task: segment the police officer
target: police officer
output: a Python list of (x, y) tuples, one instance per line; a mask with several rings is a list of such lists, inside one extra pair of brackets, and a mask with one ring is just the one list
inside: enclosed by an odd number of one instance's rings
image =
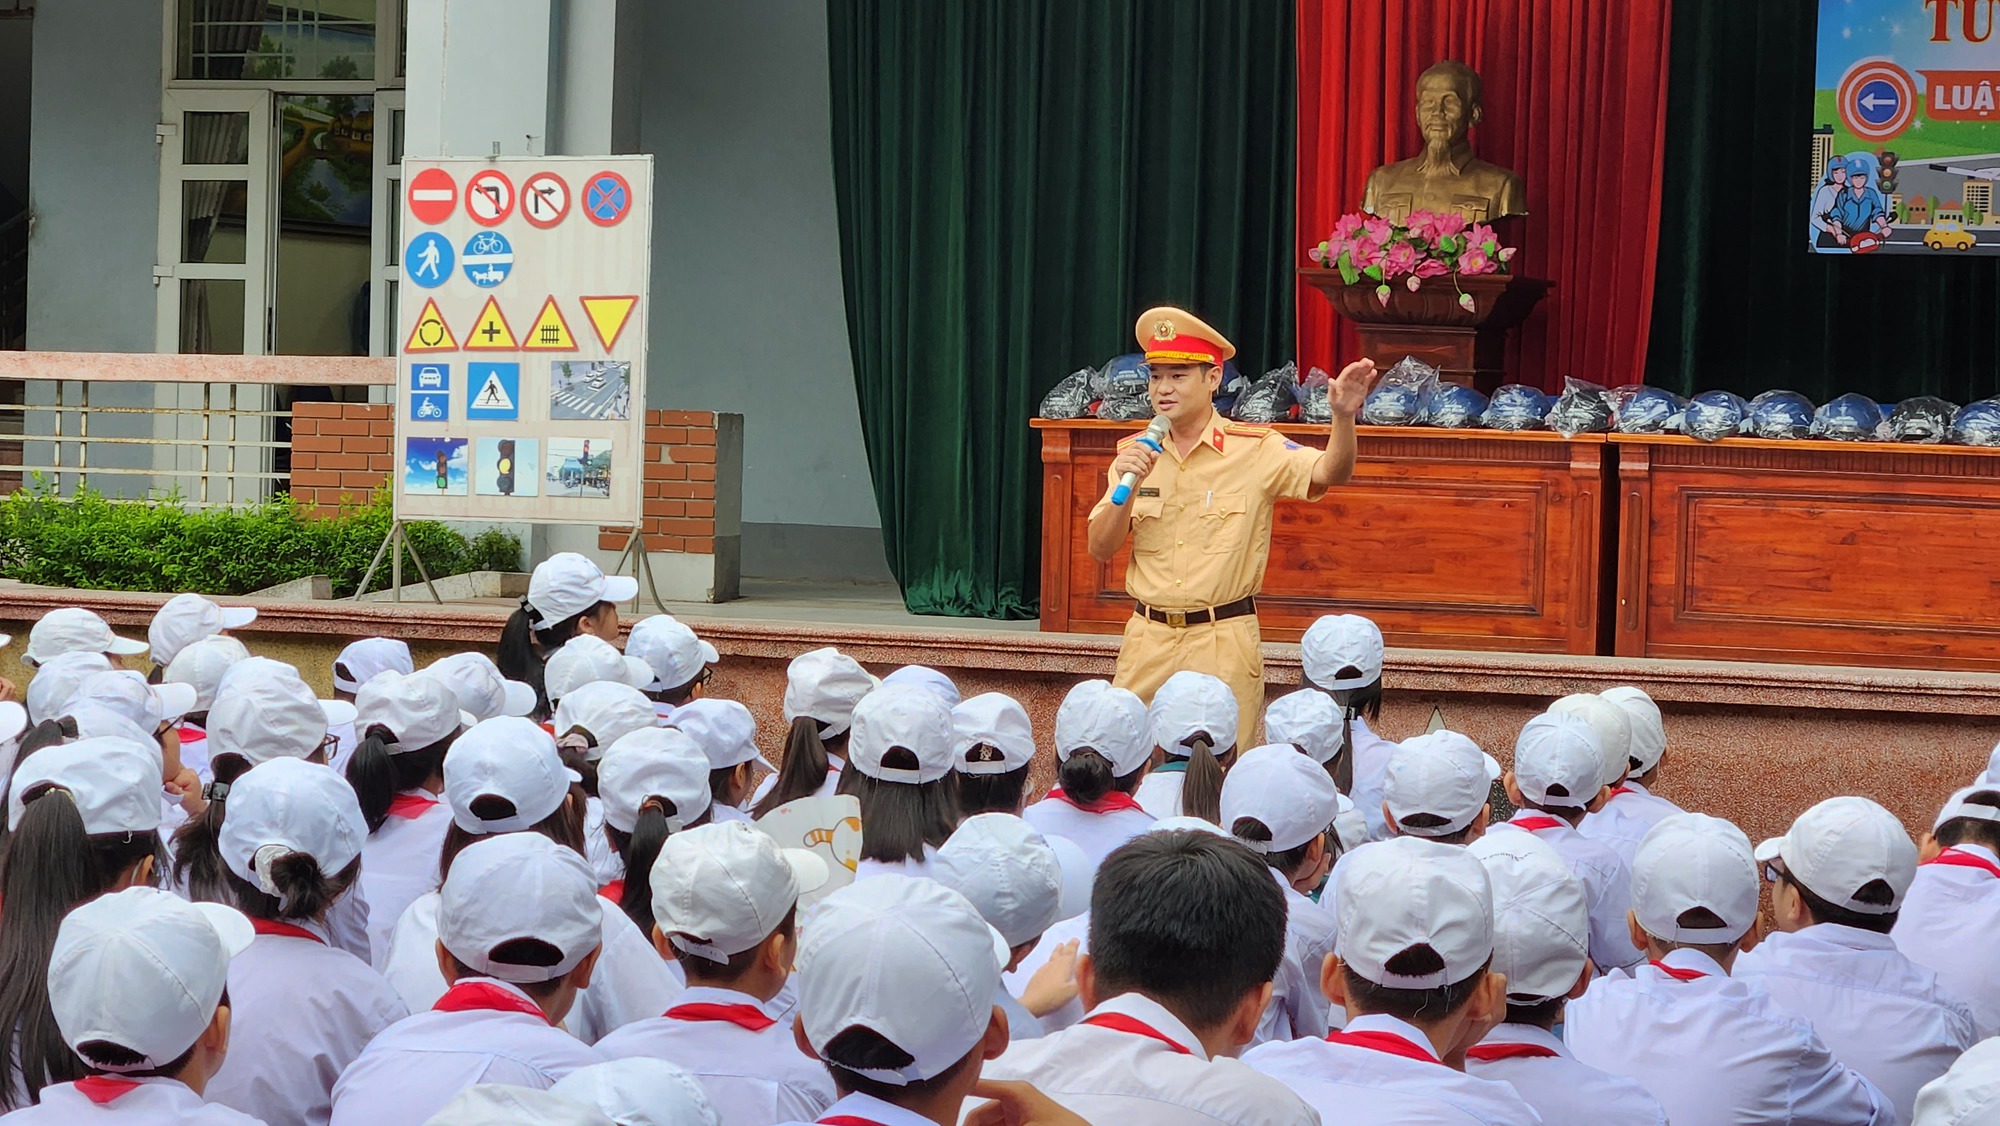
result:
[[(1376, 376), (1374, 362), (1364, 359), (1346, 366), (1328, 388), (1332, 420), (1325, 452), (1294, 444), (1270, 428), (1233, 423), (1215, 412), (1212, 401), (1234, 347), (1222, 334), (1185, 310), (1158, 306), (1141, 315), (1134, 330), (1150, 366), (1149, 391), (1153, 407), (1171, 426), (1163, 454), (1132, 437), (1120, 443), (1109, 471), (1106, 492), (1089, 515), (1088, 550), (1099, 562), (1109, 562), (1129, 535), (1133, 542), (1126, 587), (1138, 604), (1124, 631), (1114, 682), (1148, 700), (1172, 673), (1186, 669), (1215, 675), (1228, 684), (1239, 700), (1238, 746), (1249, 746), (1263, 706), (1263, 668), (1254, 596), (1261, 586), (1269, 552), (1274, 505), (1279, 498), (1313, 501), (1351, 477), (1356, 457), (1355, 416)], [(1129, 471), (1142, 482), (1123, 506), (1111, 503), (1111, 489)]]

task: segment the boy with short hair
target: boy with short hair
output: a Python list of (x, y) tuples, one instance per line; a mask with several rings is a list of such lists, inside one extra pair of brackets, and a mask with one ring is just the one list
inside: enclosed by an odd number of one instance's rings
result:
[(1622, 708), (1629, 727), (1628, 756), (1624, 781), (1613, 784), (1601, 808), (1595, 809), (1578, 829), (1586, 836), (1608, 843), (1630, 868), (1640, 840), (1659, 821), (1682, 810), (1676, 804), (1650, 791), (1657, 781), (1668, 745), (1661, 710), (1648, 694), (1635, 686), (1620, 686), (1604, 690), (1599, 697)]
[(1907, 1119), (1921, 1087), (1940, 1076), (1977, 1039), (1970, 1009), (1940, 988), (1936, 975), (1897, 950), (1890, 934), (1917, 867), (1917, 850), (1899, 821), (1880, 805), (1862, 797), (1836, 797), (1815, 805), (1795, 820), (1785, 836), (1764, 841), (1755, 852), (1772, 887), (1772, 915), (1778, 931), (1738, 958), (1733, 974), (1761, 985), (1782, 1011), (1807, 1020), (1840, 1060), (1871, 1080)]
[(1996, 969), (1990, 948), (1994, 935), (2000, 932), (2000, 783), (1983, 782), (1956, 791), (1943, 806), (1921, 852), (1921, 861), (1903, 901), (1892, 935), (1900, 951), (1937, 974), (1941, 988), (1970, 1005), (1978, 1037), (2000, 1036), (2000, 969)]
[(1838, 1061), (1806, 1021), (1782, 1013), (1761, 986), (1729, 977), (1740, 943), (1751, 930), (1758, 914), (1758, 876), (1750, 842), (1732, 823), (1699, 814), (1678, 814), (1659, 823), (1642, 842), (1633, 875), (1632, 938), (1651, 958), (1631, 975), (1601, 978), (1566, 1008), (1565, 1039), (1578, 1059), (1589, 1065), (1638, 1080), (1665, 1106), (1672, 1122), (1749, 1125), (1778, 1121), (1884, 1126), (1897, 1120), (1893, 1104), (1865, 1078)]
[(1485, 832), (1491, 813), (1491, 784), (1502, 776), (1498, 762), (1465, 735), (1442, 729), (1404, 740), (1390, 755), (1383, 779), (1383, 815), (1390, 834), (1420, 837), (1448, 844), (1467, 845)]

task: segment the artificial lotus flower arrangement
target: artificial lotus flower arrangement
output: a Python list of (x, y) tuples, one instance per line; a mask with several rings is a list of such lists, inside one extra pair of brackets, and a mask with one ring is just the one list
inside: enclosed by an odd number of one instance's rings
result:
[[(1308, 253), (1314, 262), (1339, 271), (1347, 285), (1358, 285), (1364, 278), (1376, 282), (1375, 295), (1385, 308), (1390, 302), (1393, 283), (1399, 282), (1414, 294), (1430, 279), (1451, 278), (1455, 289), (1459, 277), (1504, 273), (1517, 248), (1501, 246), (1491, 225), (1469, 222), (1459, 213), (1412, 211), (1402, 224), (1363, 212), (1347, 213), (1336, 222), (1331, 236)], [(1469, 313), (1477, 311), (1473, 295), (1460, 291), (1458, 304)]]

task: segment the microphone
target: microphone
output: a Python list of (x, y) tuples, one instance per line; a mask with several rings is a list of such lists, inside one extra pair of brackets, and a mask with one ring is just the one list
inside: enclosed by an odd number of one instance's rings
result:
[[(1156, 415), (1146, 431), (1137, 440), (1157, 453), (1163, 452), (1163, 443), (1170, 430), (1170, 423), (1164, 415)], [(1111, 499), (1114, 506), (1122, 506), (1127, 503), (1140, 478), (1137, 473), (1129, 472), (1124, 475), (1113, 491)]]

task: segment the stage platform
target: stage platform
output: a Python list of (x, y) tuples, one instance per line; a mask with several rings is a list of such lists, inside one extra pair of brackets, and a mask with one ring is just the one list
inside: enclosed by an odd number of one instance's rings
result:
[[(2000, 733), (2000, 674), (1513, 652), (1391, 648), (1386, 664), (1385, 737), (1403, 738), (1440, 724), (1465, 732), (1506, 762), (1519, 727), (1559, 694), (1637, 683), (1662, 703), (1671, 741), (1660, 791), (1686, 806), (1733, 819), (1754, 837), (1777, 834), (1806, 805), (1835, 794), (1861, 793), (1881, 801), (1916, 830), (1926, 828), (1945, 795), (1977, 774)], [(1017, 696), (1029, 710), (1044, 750), (1036, 769), (1044, 784), (1054, 775), (1049, 739), (1056, 705), (1076, 680), (1111, 675), (1118, 641), (1114, 636), (1039, 632), (1034, 625), (908, 615), (891, 588), (746, 582), (745, 599), (727, 604), (669, 604), (723, 654), (712, 689), (749, 705), (759, 718), (759, 745), (775, 759), (785, 733), (780, 713), (785, 665), (800, 651), (834, 644), (880, 673), (906, 663), (931, 664), (952, 676), (967, 695), (996, 689)], [(241, 634), (255, 651), (295, 663), (310, 683), (330, 692), (330, 660), (351, 639), (378, 634), (409, 639), (420, 663), (472, 646), (491, 651), (514, 602), (497, 598), (457, 604), (247, 601), (260, 608), (259, 622)], [(0, 656), (0, 674), (27, 682), (17, 658), (33, 619), (59, 605), (95, 608), (125, 634), (138, 637), (164, 596), (53, 589), (0, 582), (0, 630), (17, 638)], [(1293, 690), (1300, 678), (1297, 646), (1267, 644), (1267, 690), (1274, 695)]]

